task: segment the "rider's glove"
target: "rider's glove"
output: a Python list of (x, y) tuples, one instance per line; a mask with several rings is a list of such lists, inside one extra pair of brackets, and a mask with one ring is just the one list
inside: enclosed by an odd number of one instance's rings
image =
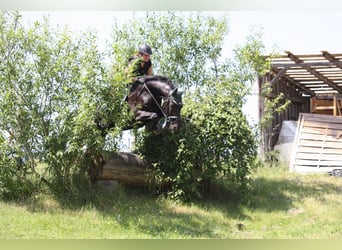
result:
[(145, 82), (145, 78), (144, 77), (140, 77), (137, 79), (137, 83), (138, 82), (142, 84), (146, 83)]

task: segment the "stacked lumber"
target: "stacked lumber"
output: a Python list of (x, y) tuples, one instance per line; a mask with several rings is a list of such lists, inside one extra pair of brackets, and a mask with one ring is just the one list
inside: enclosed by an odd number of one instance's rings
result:
[(302, 113), (299, 116), (298, 124), (296, 132), (294, 145), (291, 157), (291, 162), (290, 167), (291, 171), (300, 172), (330, 172), (334, 169), (338, 168), (342, 168), (342, 117), (338, 116), (316, 114)]

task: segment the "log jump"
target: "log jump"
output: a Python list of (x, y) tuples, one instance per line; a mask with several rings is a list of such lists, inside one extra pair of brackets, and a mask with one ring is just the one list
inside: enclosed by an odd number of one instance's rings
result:
[(141, 159), (138, 155), (132, 153), (124, 152), (112, 153), (114, 152), (103, 152), (102, 156), (103, 160), (103, 164), (99, 171), (98, 175), (97, 180), (115, 180), (121, 183), (138, 186), (147, 186), (153, 178), (153, 171), (145, 160)]

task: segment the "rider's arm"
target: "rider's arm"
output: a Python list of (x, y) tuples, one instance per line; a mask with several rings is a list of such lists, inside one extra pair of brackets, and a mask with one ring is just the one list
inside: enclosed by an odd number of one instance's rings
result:
[(152, 65), (148, 68), (147, 75), (153, 75), (153, 72)]
[(128, 67), (127, 72), (127, 77), (133, 81), (131, 82), (135, 82), (140, 75), (139, 70), (141, 66), (141, 58), (137, 58), (133, 60), (132, 60)]

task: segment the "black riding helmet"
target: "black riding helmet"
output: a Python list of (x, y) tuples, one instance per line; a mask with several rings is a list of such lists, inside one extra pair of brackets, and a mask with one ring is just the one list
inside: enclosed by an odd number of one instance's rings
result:
[(152, 55), (152, 50), (149, 45), (143, 44), (144, 45), (140, 45), (138, 51), (138, 52), (143, 54)]

